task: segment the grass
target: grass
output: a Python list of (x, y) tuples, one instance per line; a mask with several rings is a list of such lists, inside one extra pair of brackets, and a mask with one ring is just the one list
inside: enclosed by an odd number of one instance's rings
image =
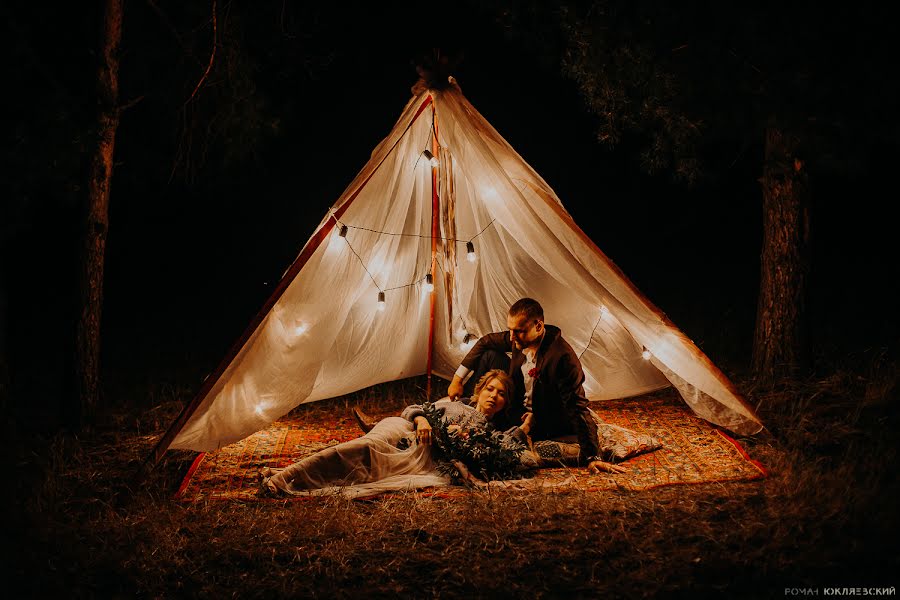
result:
[[(783, 597), (786, 588), (865, 587), (896, 587), (900, 565), (897, 510), (897, 427), (900, 422), (894, 364), (853, 372), (836, 371), (827, 377), (785, 383), (774, 389), (756, 389), (750, 380), (737, 382), (769, 428), (764, 433), (741, 441), (751, 456), (765, 464), (771, 476), (759, 482), (674, 486), (639, 492), (618, 491), (565, 493), (474, 491), (462, 499), (425, 498), (413, 493), (363, 502), (330, 497), (307, 501), (178, 503), (170, 500), (194, 454), (172, 450), (146, 481), (135, 487), (129, 477), (188, 397), (188, 389), (176, 386), (145, 390), (153, 407), (109, 413), (93, 432), (83, 437), (26, 435), (7, 426), (7, 439), (14, 440), (12, 479), (5, 496), (11, 575), (28, 586), (24, 596), (193, 598), (320, 597), (548, 597)], [(356, 402), (367, 408), (405, 404), (410, 397), (422, 397), (421, 380), (410, 380), (303, 407), (296, 410), (346, 410)]]

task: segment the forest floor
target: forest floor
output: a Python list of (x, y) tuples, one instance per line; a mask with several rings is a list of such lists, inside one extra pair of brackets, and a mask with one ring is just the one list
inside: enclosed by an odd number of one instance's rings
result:
[[(331, 496), (310, 501), (216, 502), (181, 503), (171, 499), (196, 454), (173, 450), (138, 487), (131, 479), (137, 467), (188, 398), (187, 389), (145, 390), (144, 407), (108, 413), (93, 431), (83, 435), (25, 433), (8, 422), (7, 440), (13, 440), (13, 465), (5, 499), (7, 563), (23, 597), (259, 598), (264, 597), (392, 598), (396, 597), (621, 598), (672, 597), (760, 598), (839, 593), (872, 594), (900, 584), (900, 541), (897, 463), (900, 410), (895, 369), (890, 365), (864, 373), (842, 372), (764, 390), (736, 381), (768, 427), (760, 435), (740, 440), (747, 452), (767, 468), (769, 477), (753, 482), (670, 486), (643, 491), (570, 492), (473, 490), (461, 498), (433, 498), (415, 494), (390, 495), (362, 502)], [(409, 396), (409, 383), (377, 388), (382, 400), (403, 403)], [(321, 403), (321, 410), (344, 410), (369, 392)]]

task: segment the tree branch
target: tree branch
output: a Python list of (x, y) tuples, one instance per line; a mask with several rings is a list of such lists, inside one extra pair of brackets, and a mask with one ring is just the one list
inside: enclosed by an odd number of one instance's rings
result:
[(212, 9), (212, 16), (213, 32), (214, 36), (212, 50), (210, 57), (209, 62), (203, 75), (197, 84), (189, 98), (185, 102), (183, 106), (186, 106), (193, 98), (204, 82), (212, 68), (216, 52), (217, 44), (217, 31), (216, 4), (217, 0), (213, 0)]

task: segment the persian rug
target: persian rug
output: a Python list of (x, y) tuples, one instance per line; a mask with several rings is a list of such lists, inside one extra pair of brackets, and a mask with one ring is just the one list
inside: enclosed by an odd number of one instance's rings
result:
[[(589, 474), (585, 468), (547, 467), (536, 470), (534, 485), (560, 490), (576, 488), (588, 491), (611, 489), (644, 490), (667, 485), (756, 480), (765, 477), (766, 471), (761, 464), (750, 458), (738, 442), (694, 414), (675, 393), (592, 403), (592, 407), (606, 422), (655, 437), (664, 444), (662, 448), (633, 457), (620, 463), (628, 471), (623, 474)], [(262, 467), (283, 468), (305, 456), (332, 445), (358, 437), (361, 433), (348, 406), (334, 406), (329, 412), (320, 408), (308, 410), (303, 406), (250, 437), (216, 451), (198, 454), (175, 495), (176, 499), (187, 502), (202, 500), (257, 500), (258, 472)], [(422, 495), (451, 496), (465, 492), (465, 488), (453, 487), (416, 491)], [(368, 410), (371, 416), (377, 418), (396, 415), (398, 411)]]

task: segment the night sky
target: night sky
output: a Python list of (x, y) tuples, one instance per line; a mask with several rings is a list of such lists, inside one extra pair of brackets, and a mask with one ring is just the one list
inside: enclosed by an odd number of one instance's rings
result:
[[(110, 213), (103, 348), (109, 395), (163, 380), (196, 386), (243, 330), (319, 222), (397, 119), (416, 80), (413, 60), (435, 48), (462, 59), (453, 72), (467, 98), (555, 190), (577, 223), (640, 288), (717, 363), (739, 368), (748, 362), (755, 311), (761, 236), (761, 139), (739, 140), (720, 149), (732, 166), (715, 180), (689, 189), (666, 176), (646, 176), (629, 147), (608, 151), (596, 143), (596, 125), (573, 82), (561, 76), (558, 56), (545, 54), (541, 40), (525, 41), (498, 25), (495, 8), (420, 4), (339, 3), (332, 8), (301, 6), (286, 2), (219, 3), (220, 45), (210, 77), (193, 104), (181, 110), (208, 61), (211, 38), (208, 2), (181, 11), (175, 3), (159, 2), (171, 21), (165, 22), (143, 2), (128, 2), (123, 40), (121, 101), (143, 98), (123, 114), (118, 134)], [(7, 12), (7, 72), (13, 73), (13, 110), (7, 112), (5, 207), (1, 213), (3, 334), (15, 395), (50, 403), (65, 389), (73, 329), (77, 203), (82, 198), (93, 81), (92, 60), (99, 16), (72, 6), (53, 8), (15, 4)], [(853, 170), (821, 170), (814, 182), (813, 276), (810, 303), (814, 348), (832, 361), (897, 343), (895, 222), (886, 216), (895, 199), (896, 145), (860, 143)], [(196, 134), (190, 180), (176, 168), (186, 118), (207, 116), (211, 106), (228, 106), (246, 117), (237, 125), (225, 118), (202, 124), (215, 132), (204, 155)], [(844, 44), (866, 44), (865, 32), (848, 30)], [(181, 49), (169, 26), (180, 32), (192, 56)], [(249, 85), (228, 87), (246, 73)]]

